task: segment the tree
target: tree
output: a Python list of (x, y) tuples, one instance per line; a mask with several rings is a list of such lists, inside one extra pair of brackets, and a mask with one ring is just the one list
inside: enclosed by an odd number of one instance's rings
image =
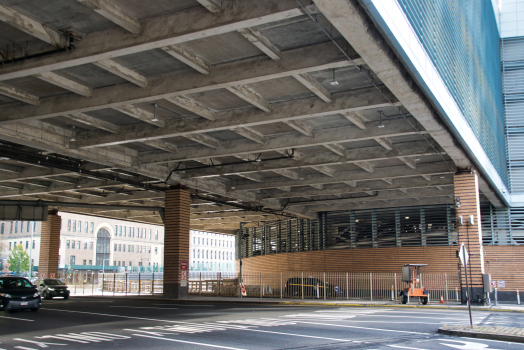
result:
[(30, 258), (28, 253), (24, 250), (23, 245), (19, 244), (20, 245), (15, 245), (9, 256), (8, 261), (10, 264), (10, 270), (14, 272), (18, 275), (21, 275), (22, 272), (29, 272), (29, 260)]

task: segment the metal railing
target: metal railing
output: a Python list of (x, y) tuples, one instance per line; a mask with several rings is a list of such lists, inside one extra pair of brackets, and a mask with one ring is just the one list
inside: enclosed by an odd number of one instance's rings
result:
[[(299, 272), (265, 273), (243, 273), (241, 286), (238, 274), (228, 273), (197, 273), (189, 273), (188, 286), (189, 295), (208, 296), (274, 298), (315, 299), (329, 299), (348, 300), (352, 299), (377, 300), (398, 300), (399, 292), (407, 287), (406, 283), (402, 281), (402, 273), (347, 273)], [(163, 273), (95, 273), (77, 271), (78, 273), (60, 277), (69, 285), (71, 295), (97, 295), (101, 296), (126, 295), (151, 295), (163, 293)], [(446, 301), (455, 301), (458, 295), (456, 291), (460, 288), (459, 275), (443, 273), (421, 273), (420, 278), (423, 286), (429, 292), (431, 300), (438, 300), (442, 297)]]

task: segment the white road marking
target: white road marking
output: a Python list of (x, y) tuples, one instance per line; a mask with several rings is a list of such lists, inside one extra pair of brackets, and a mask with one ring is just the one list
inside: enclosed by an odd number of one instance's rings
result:
[(191, 344), (205, 346), (210, 347), (226, 349), (235, 350), (247, 350), (245, 349), (235, 348), (229, 347), (210, 344), (201, 343), (197, 342), (185, 341), (176, 339), (159, 337), (151, 336), (140, 334), (132, 334), (135, 336), (143, 337), (161, 340)]
[(404, 349), (415, 350), (426, 350), (428, 349), (415, 348), (409, 347), (399, 346), (393, 345), (389, 345), (389, 347), (398, 348)]
[(25, 319), (21, 319), (17, 318), (4, 316), (0, 316), (0, 318), (4, 318), (9, 319), (23, 321), (34, 322), (34, 320)]
[(460, 343), (462, 344), (454, 344), (440, 343), (438, 344), (443, 345), (457, 349), (472, 350), (477, 350), (489, 348), (495, 350), (504, 350), (502, 349), (490, 348), (490, 346), (489, 345), (475, 342), (467, 341), (446, 340), (445, 341)]
[(297, 321), (298, 323), (311, 324), (328, 326), (333, 327), (353, 328), (360, 329), (372, 330), (388, 332), (407, 333), (412, 334), (427, 335), (431, 335), (428, 333), (413, 332), (407, 331), (391, 330), (385, 329), (381, 329), (365, 327), (352, 326), (342, 325), (328, 324), (311, 322), (301, 321)]
[(153, 321), (163, 322), (176, 323), (180, 323), (184, 324), (186, 322), (167, 320), (155, 319), (140, 317), (127, 316), (108, 314), (97, 313), (78, 311), (71, 310), (67, 310), (53, 309), (45, 308), (45, 310), (56, 311), (74, 313), (87, 314), (103, 316), (114, 317), (122, 318), (135, 319)]
[(245, 331), (259, 332), (263, 333), (267, 333), (283, 335), (300, 337), (311, 338), (329, 340), (348, 342), (360, 343), (361, 342), (357, 341), (346, 339), (329, 338), (325, 337), (312, 336), (297, 334), (288, 333), (276, 332), (260, 330), (250, 329), (245, 329)]
[(142, 307), (124, 306), (108, 306), (111, 308), (118, 308), (135, 309), (152, 309), (169, 310), (177, 310), (177, 308), (170, 308), (152, 307)]
[(176, 305), (178, 307), (215, 307), (215, 305), (191, 305), (173, 304), (154, 304), (152, 305), (159, 306), (171, 306)]

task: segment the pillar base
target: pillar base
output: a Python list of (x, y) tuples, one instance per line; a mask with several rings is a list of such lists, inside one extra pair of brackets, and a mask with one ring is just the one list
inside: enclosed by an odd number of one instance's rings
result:
[(187, 298), (188, 296), (188, 286), (183, 287), (180, 283), (168, 283), (164, 282), (163, 289), (163, 297), (165, 298), (174, 299), (178, 299)]
[[(482, 287), (472, 287), (470, 290), (472, 291), (471, 300), (471, 304), (474, 305), (484, 305), (485, 300), (484, 299), (484, 291)], [(469, 290), (465, 287), (461, 287), (461, 303), (465, 305), (467, 305), (467, 296), (466, 291)], [(480, 303), (479, 301), (480, 298)]]

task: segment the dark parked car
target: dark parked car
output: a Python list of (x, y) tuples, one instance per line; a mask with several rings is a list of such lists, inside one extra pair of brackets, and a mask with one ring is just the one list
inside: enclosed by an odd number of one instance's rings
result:
[(302, 277), (292, 277), (294, 278), (289, 278), (285, 285), (284, 295), (291, 296), (302, 297), (302, 291), (303, 289), (304, 298), (324, 298), (324, 291), (326, 291), (326, 297), (335, 297), (342, 296), (342, 291), (339, 286), (333, 285), (327, 282), (325, 288), (322, 279), (312, 278), (303, 278), (303, 285), (302, 282)]
[(68, 300), (70, 292), (68, 286), (64, 283), (58, 279), (44, 279), (42, 280), (37, 280), (35, 283), (38, 290), (44, 299), (51, 299), (54, 297), (62, 297)]
[(41, 306), (41, 297), (35, 286), (27, 279), (22, 277), (0, 277), (0, 311), (4, 310), (27, 309), (31, 309), (31, 311), (37, 311)]

